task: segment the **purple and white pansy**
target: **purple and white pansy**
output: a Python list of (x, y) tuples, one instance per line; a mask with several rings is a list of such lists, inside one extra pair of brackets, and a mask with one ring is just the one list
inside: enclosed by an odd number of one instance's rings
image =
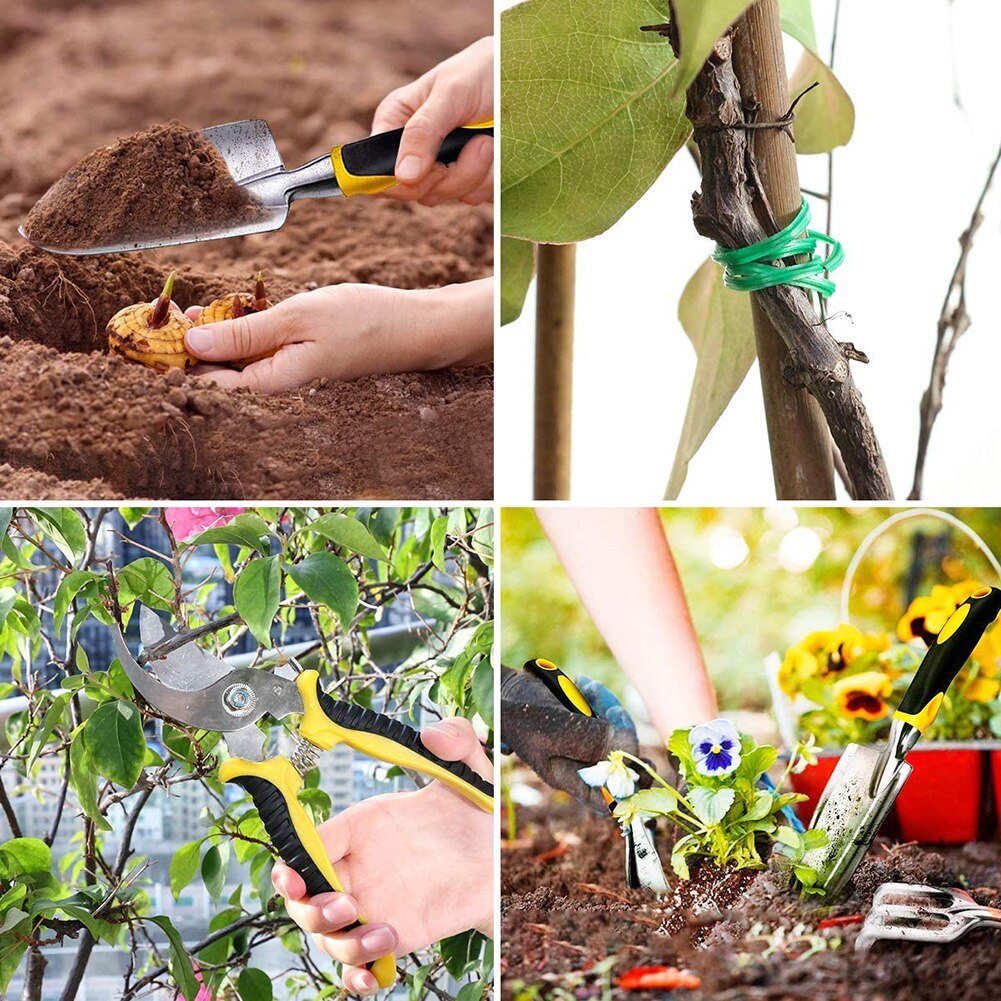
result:
[(638, 774), (626, 764), (621, 751), (612, 751), (607, 759), (601, 760), (592, 766), (578, 770), (579, 777), (591, 788), (605, 788), (612, 797), (617, 800), (625, 799), (634, 793)]
[(689, 739), (698, 773), (708, 777), (720, 777), (730, 774), (739, 766), (741, 758), (741, 742), (739, 733), (734, 725), (727, 719), (718, 718), (707, 723), (695, 726), (689, 731)]

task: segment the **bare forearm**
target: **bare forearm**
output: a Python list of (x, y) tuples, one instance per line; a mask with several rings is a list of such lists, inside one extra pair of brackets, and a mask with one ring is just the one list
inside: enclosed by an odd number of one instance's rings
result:
[(537, 514), (584, 604), (614, 656), (638, 690), (655, 725), (665, 740), (674, 728), (704, 722), (716, 715), (716, 703), (678, 574), (656, 509), (588, 509), (544, 508)]

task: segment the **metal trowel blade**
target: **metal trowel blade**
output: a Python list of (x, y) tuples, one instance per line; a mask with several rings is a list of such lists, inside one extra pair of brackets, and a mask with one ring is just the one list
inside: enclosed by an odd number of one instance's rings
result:
[[(215, 224), (209, 229), (153, 234), (143, 241), (97, 246), (56, 247), (40, 244), (34, 244), (51, 253), (81, 256), (135, 251), (246, 235), (278, 229), (285, 223), (289, 208), (287, 171), (268, 123), (260, 119), (238, 121), (203, 129), (200, 134), (213, 145), (225, 162), (235, 183), (251, 189), (261, 208), (252, 220), (236, 221), (229, 225)], [(21, 226), (18, 231), (22, 237), (31, 241)], [(150, 197), (156, 197), (156, 191), (150, 191)]]
[(880, 753), (878, 749), (850, 743), (845, 749), (824, 791), (810, 824), (810, 829), (822, 829), (828, 833), (828, 845), (805, 852), (801, 864), (815, 869), (818, 873), (817, 887), (824, 890), (828, 898), (836, 897), (850, 880), (888, 814), (900, 790), (913, 769), (907, 762), (895, 763), (892, 774), (885, 776), (881, 790), (874, 796), (870, 791)]

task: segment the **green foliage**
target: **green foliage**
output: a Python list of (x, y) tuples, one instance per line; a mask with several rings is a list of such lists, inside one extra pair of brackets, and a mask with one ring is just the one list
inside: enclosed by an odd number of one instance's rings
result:
[(679, 762), (679, 782), (686, 790), (684, 794), (670, 785), (641, 760), (624, 755), (650, 774), (656, 785), (619, 801), (614, 814), (626, 825), (636, 818), (666, 817), (684, 833), (674, 844), (671, 859), (672, 868), (682, 879), (689, 879), (691, 860), (709, 861), (721, 868), (763, 868), (762, 848), (768, 844), (790, 855), (792, 872), (803, 887), (808, 889), (816, 880), (816, 873), (800, 863), (806, 850), (826, 844), (826, 833), (815, 830), (801, 834), (783, 822), (782, 810), (806, 799), (804, 795), (780, 792), (791, 770), (798, 767), (799, 747), (774, 791), (761, 782), (778, 757), (775, 747), (757, 744), (750, 735), (741, 735), (739, 759), (726, 773), (707, 774), (695, 758), (690, 728), (674, 730), (667, 747)]
[(706, 260), (686, 284), (678, 308), (678, 317), (696, 353), (697, 363), (683, 426), (665, 498), (676, 500), (684, 483), (690, 462), (742, 383), (756, 356), (753, 322), (749, 295), (728, 289), (724, 286), (722, 269), (713, 260)]
[(534, 245), (527, 241), (504, 236), (501, 240), (501, 256), (500, 319), (502, 325), (512, 322), (520, 316), (535, 270), (535, 260)]
[(648, 0), (623, 0), (612, 5), (601, 0), (526, 0), (501, 14), (502, 234), (538, 243), (576, 242), (594, 236), (609, 228), (648, 189), (690, 134), (682, 95), (673, 95), (678, 63), (666, 40), (639, 27), (663, 19), (663, 9)]
[[(0, 510), (0, 656), (5, 656), (15, 679), (0, 694), (25, 696), (29, 709), (8, 717), (0, 751), (0, 778), (18, 808), (25, 793), (52, 806), (56, 852), (37, 838), (14, 838), (0, 845), (0, 996), (23, 963), (28, 935), (55, 942), (44, 922), (59, 922), (77, 937), (83, 928), (118, 950), (152, 933), (157, 950), (141, 949), (131, 983), (153, 971), (156, 984), (191, 1001), (200, 989), (193, 964), (214, 996), (266, 1001), (274, 996), (272, 977), (252, 956), (259, 942), (281, 941), (293, 997), (333, 997), (340, 991), (333, 969), (306, 958), (302, 935), (275, 901), (270, 875), (274, 860), (262, 822), (249, 797), (235, 798), (216, 772), (226, 752), (220, 736), (160, 720), (155, 708), (139, 703), (120, 662), (89, 656), (79, 643), (84, 623), (129, 627), (137, 603), (154, 606), (191, 629), (224, 622), (197, 642), (221, 657), (249, 634), (265, 648), (284, 642), (292, 621), (313, 623), (318, 649), (303, 658), (336, 696), (395, 715), (460, 714), (477, 719), (481, 732), (493, 723), (491, 580), (493, 526), (491, 509), (363, 508), (257, 508), (175, 545), (163, 531), (162, 550), (111, 568), (100, 540), (110, 512), (90, 509)], [(170, 860), (169, 873), (159, 872), (144, 859), (139, 822), (128, 851), (120, 855), (120, 838), (136, 812), (197, 787), (208, 793), (199, 821)], [(215, 940), (198, 949), (186, 948), (172, 922), (153, 905), (151, 878), (168, 881), (175, 899), (207, 892), (215, 907), (205, 935)], [(481, 944), (446, 945), (449, 968), (463, 969), (462, 1001), (478, 1001), (493, 959)], [(414, 632), (373, 641), (386, 609), (396, 601), (420, 615)], [(298, 798), (316, 823), (329, 817), (333, 803), (313, 770)], [(222, 568), (208, 579), (187, 566), (196, 546), (214, 547)], [(419, 953), (431, 981), (446, 968), (441, 949)], [(155, 508), (122, 511), (126, 525), (160, 517)], [(67, 784), (65, 805), (56, 822), (53, 782)], [(30, 667), (43, 659), (56, 678), (46, 687)], [(226, 878), (241, 866), (237, 888), (226, 898)]]
[(717, 0), (709, 4), (702, 0), (675, 0), (674, 9), (676, 13), (680, 51), (679, 68), (674, 80), (675, 92), (684, 93), (695, 79), (716, 43), (726, 30), (743, 12), (750, 4), (751, 0)]

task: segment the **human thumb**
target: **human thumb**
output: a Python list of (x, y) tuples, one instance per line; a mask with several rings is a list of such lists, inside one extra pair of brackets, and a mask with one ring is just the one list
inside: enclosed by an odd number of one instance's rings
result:
[(444, 761), (459, 761), (467, 765), (478, 775), (489, 780), (493, 778), (493, 767), (469, 721), (458, 716), (440, 721), (421, 730), (421, 739), (427, 749)]
[(291, 340), (295, 307), (289, 299), (288, 304), (282, 303), (269, 309), (228, 320), (192, 327), (186, 332), (185, 341), (188, 352), (200, 360), (208, 362), (219, 362), (252, 358), (272, 352)]
[(397, 159), (395, 174), (398, 181), (407, 184), (414, 184), (423, 179), (433, 167), (445, 136), (455, 128), (462, 124), (455, 108), (449, 91), (441, 87), (432, 89), (427, 99), (411, 117), (404, 127)]

